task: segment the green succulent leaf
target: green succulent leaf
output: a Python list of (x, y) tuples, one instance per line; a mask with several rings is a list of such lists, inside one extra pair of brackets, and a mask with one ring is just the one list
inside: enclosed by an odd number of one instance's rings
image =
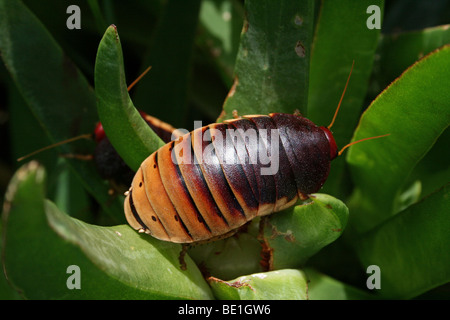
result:
[(117, 28), (111, 25), (106, 31), (99, 45), (96, 61), (95, 70), (95, 88), (96, 92), (98, 113), (104, 129), (111, 143), (119, 154), (132, 170), (137, 171), (141, 163), (153, 152), (164, 144), (162, 140), (157, 136), (141, 116), (134, 106), (128, 94), (125, 76), (124, 64), (122, 50)]
[[(250, 274), (264, 271), (260, 264), (261, 256), (261, 245), (257, 238), (256, 233), (252, 230), (252, 232), (246, 233), (240, 233), (237, 235), (223, 240), (192, 247), (189, 251), (190, 257), (209, 274), (217, 278), (224, 280), (229, 280), (244, 274)], [(250, 228), (257, 229), (258, 223), (255, 222), (250, 225)]]
[(270, 266), (274, 269), (279, 269), (297, 267), (303, 265), (308, 259), (319, 251), (324, 247), (339, 238), (343, 232), (347, 223), (348, 217), (348, 209), (342, 201), (325, 194), (314, 194), (306, 203), (270, 216), (265, 227), (265, 238), (266, 244), (271, 252)]
[[(272, 215), (266, 220), (255, 220), (247, 228), (247, 232), (242, 232), (231, 238), (191, 248), (190, 254), (196, 263), (202, 266), (210, 274), (215, 277), (226, 280), (232, 279), (240, 275), (260, 272), (266, 270), (276, 270), (288, 268), (297, 268), (303, 265), (309, 258), (341, 236), (345, 228), (348, 217), (348, 209), (341, 201), (326, 194), (315, 194), (305, 203)], [(261, 232), (260, 223), (264, 224), (264, 238)]]
[(303, 271), (294, 269), (285, 269), (281, 270), (259, 273), (239, 277), (233, 280), (225, 281), (212, 277), (208, 279), (214, 294), (218, 299), (235, 300), (306, 300), (308, 296), (307, 283), (307, 279)]
[(239, 115), (256, 114), (268, 114), (272, 112), (278, 112), (293, 113), (296, 109), (303, 113), (306, 109), (309, 78), (309, 61), (314, 17), (313, 10), (314, 0), (292, 2), (287, 0), (273, 1), (250, 0), (245, 2), (246, 15), (234, 72), (235, 76), (234, 84), (224, 104), (223, 114), (219, 117), (219, 121), (232, 118), (235, 109)]
[(357, 249), (364, 267), (375, 265), (379, 267), (381, 288), (379, 295), (385, 298), (402, 299), (410, 299), (450, 281), (450, 253), (448, 246), (450, 239), (450, 185), (448, 184), (416, 204), (411, 206), (364, 235), (357, 244)]
[[(5, 273), (9, 281), (22, 297), (31, 299), (208, 299), (212, 297), (210, 289), (197, 268), (190, 258), (186, 257), (187, 271), (181, 271), (179, 257), (181, 246), (175, 244), (162, 242), (147, 236), (142, 236), (127, 226), (102, 227), (88, 224), (65, 215), (50, 201), (44, 199), (45, 170), (34, 161), (19, 169), (10, 184), (7, 192), (3, 215), (3, 250), (2, 254)], [(78, 283), (70, 276), (75, 275), (70, 266), (78, 266), (79, 287), (72, 288)]]
[[(20, 93), (38, 122), (53, 144), (83, 134), (93, 133), (97, 119), (95, 104), (95, 96), (92, 89), (80, 71), (71, 61), (40, 22), (21, 1), (0, 0), (0, 48), (1, 56)], [(92, 161), (68, 160), (84, 187), (103, 207), (116, 222), (123, 221), (123, 215), (118, 198), (114, 200), (109, 204), (108, 187), (100, 177)], [(83, 144), (72, 143), (60, 147), (61, 152), (65, 154), (93, 154), (93, 143), (85, 140)], [(35, 48), (46, 48), (39, 51)], [(33, 135), (28, 138), (33, 140)]]
[(374, 101), (362, 116), (353, 140), (385, 134), (390, 134), (390, 136), (364, 143), (353, 145), (346, 156), (356, 187), (351, 209), (354, 213), (352, 220), (357, 228), (361, 232), (365, 231), (390, 217), (398, 211), (394, 205), (409, 175), (419, 161), (423, 158), (450, 123), (450, 94), (447, 89), (450, 85), (449, 77), (446, 71), (450, 68), (450, 46), (447, 45), (420, 60), (405, 72), (382, 93)]

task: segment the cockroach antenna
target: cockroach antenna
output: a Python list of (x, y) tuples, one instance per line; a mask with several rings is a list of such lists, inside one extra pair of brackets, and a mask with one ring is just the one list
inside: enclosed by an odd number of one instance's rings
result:
[[(28, 154), (17, 159), (18, 162), (22, 161), (30, 157), (39, 153), (56, 147), (61, 145), (79, 140), (84, 139), (93, 139), (94, 135), (94, 134), (90, 133), (88, 134), (82, 134), (78, 136), (67, 139), (42, 148)], [(151, 67), (150, 65), (146, 70), (133, 81), (127, 88), (128, 93), (149, 71), (150, 71)]]

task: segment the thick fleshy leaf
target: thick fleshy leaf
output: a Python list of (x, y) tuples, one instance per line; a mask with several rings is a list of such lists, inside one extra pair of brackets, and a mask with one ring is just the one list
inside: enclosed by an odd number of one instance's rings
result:
[(109, 139), (116, 150), (131, 169), (137, 171), (140, 165), (152, 152), (156, 150), (164, 144), (162, 140), (157, 136), (140, 115), (134, 106), (129, 96), (127, 89), (122, 51), (120, 40), (116, 27), (112, 25), (106, 31), (99, 45), (96, 61), (95, 70), (95, 87), (98, 113), (104, 129)]
[[(257, 232), (243, 233), (223, 240), (192, 247), (189, 251), (189, 254), (196, 263), (205, 271), (209, 274), (217, 278), (224, 280), (229, 280), (244, 274), (250, 274), (264, 271), (260, 264), (261, 256), (261, 245), (256, 236)], [(254, 229), (258, 223), (252, 223), (250, 228)]]
[[(419, 30), (383, 35), (379, 44), (377, 51), (378, 58), (375, 62), (372, 82), (370, 86), (377, 94), (380, 90), (388, 85), (405, 70), (417, 60), (444, 45), (450, 43), (450, 25), (444, 25), (440, 26)], [(427, 195), (435, 190), (437, 186), (443, 185), (449, 181), (450, 173), (450, 167), (447, 160), (450, 156), (450, 150), (448, 147), (448, 143), (450, 136), (450, 130), (447, 128), (445, 132), (441, 135), (430, 150), (413, 170), (405, 185), (407, 189), (399, 197), (396, 206), (401, 210), (412, 202), (416, 201), (424, 195)], [(421, 8), (413, 8), (411, 10), (421, 11)]]
[[(142, 236), (127, 226), (101, 227), (87, 224), (64, 214), (51, 202), (44, 199), (44, 190), (45, 172), (35, 161), (19, 169), (12, 180), (7, 192), (3, 215), (3, 231), (4, 239), (2, 255), (6, 274), (9, 280), (23, 297), (33, 299), (207, 299), (212, 297), (208, 286), (197, 268), (190, 258), (186, 256), (187, 270), (181, 271), (179, 261), (180, 245), (162, 242), (147, 236)], [(76, 273), (67, 269), (71, 266), (78, 266), (80, 289), (70, 287), (77, 284)]]
[(314, 194), (309, 201), (301, 205), (270, 215), (264, 225), (264, 241), (260, 242), (261, 238), (259, 220), (255, 220), (248, 226), (246, 231), (242, 232), (231, 238), (191, 248), (190, 254), (196, 263), (203, 266), (204, 270), (214, 277), (226, 280), (232, 279), (240, 275), (260, 272), (266, 270), (277, 270), (285, 268), (297, 268), (301, 266), (312, 256), (326, 246), (340, 237), (346, 225), (348, 217), (348, 209), (341, 201), (325, 194)]
[(443, 284), (450, 282), (450, 252), (449, 248), (450, 238), (450, 184), (446, 186), (416, 204), (409, 207), (366, 234), (356, 245), (364, 267), (375, 265), (379, 267), (381, 289), (376, 293), (385, 298), (408, 299), (419, 295)]
[[(64, 53), (52, 37), (40, 22), (20, 1), (6, 0), (0, 0), (0, 46), (1, 56), (19, 91), (39, 123), (47, 134), (51, 142), (57, 142), (83, 134), (87, 134), (93, 132), (97, 118), (95, 107), (95, 95), (83, 75)], [(108, 186), (100, 177), (92, 161), (68, 160), (85, 187), (90, 193), (116, 221), (123, 221), (123, 212), (118, 198), (111, 202), (108, 193)], [(74, 143), (62, 146), (60, 150), (66, 154), (93, 154), (93, 143), (88, 141), (82, 143)], [(45, 48), (45, 50), (36, 50), (36, 48)]]
[(312, 194), (309, 202), (270, 216), (265, 227), (265, 238), (266, 244), (271, 253), (271, 257), (268, 263), (272, 269), (277, 269), (298, 267), (304, 264), (307, 260), (321, 249), (334, 241), (341, 236), (347, 223), (348, 215), (348, 209), (342, 201), (325, 194)]
[(450, 93), (447, 89), (450, 85), (450, 79), (447, 72), (450, 68), (450, 46), (446, 46), (421, 59), (404, 73), (381, 94), (377, 98), (363, 115), (355, 134), (354, 140), (389, 133), (388, 137), (352, 146), (347, 155), (347, 159), (357, 188), (352, 201), (352, 222), (359, 231), (367, 230), (388, 218), (398, 210), (395, 206), (396, 200), (409, 175), (415, 166), (424, 156), (442, 133), (450, 125)]
[(285, 269), (274, 271), (261, 273), (257, 273), (245, 276), (239, 277), (233, 280), (225, 281), (212, 277), (209, 278), (209, 282), (214, 294), (218, 299), (235, 300), (305, 300), (308, 298), (307, 279), (303, 271), (294, 269)]
[(224, 111), (218, 120), (233, 118), (233, 111), (237, 110), (239, 115), (254, 114), (267, 114), (273, 112), (293, 113), (297, 108), (301, 113), (306, 110), (309, 79), (309, 61), (311, 46), (314, 17), (313, 10), (314, 1), (309, 0), (295, 2), (287, 0), (274, 1), (266, 0), (250, 0), (245, 2), (246, 17), (235, 67), (235, 77), (234, 84), (224, 105)]
[[(344, 89), (353, 61), (355, 63), (351, 78), (337, 118), (332, 128), (335, 140), (340, 148), (347, 144), (351, 138), (358, 121), (364, 102), (380, 33), (379, 29), (369, 29), (366, 24), (371, 14), (366, 13), (369, 6), (374, 5), (380, 8), (380, 20), (383, 16), (384, 0), (362, 0), (358, 1), (345, 0), (341, 1), (322, 1), (317, 22), (311, 58), (310, 78), (308, 104), (307, 117), (318, 125), (326, 126), (330, 124)], [(333, 160), (329, 176), (321, 192), (327, 193), (340, 198), (347, 195), (351, 186), (343, 157)]]
[[(117, 30), (114, 26), (110, 26), (105, 33), (103, 38), (99, 45), (95, 69), (95, 80), (98, 112), (104, 128), (110, 140), (114, 147), (125, 161), (133, 170), (137, 170), (141, 162), (154, 151), (164, 144), (140, 117), (133, 104), (130, 98), (126, 87), (124, 62), (121, 45)], [(148, 79), (153, 72), (143, 79)], [(158, 110), (162, 107), (158, 105)]]

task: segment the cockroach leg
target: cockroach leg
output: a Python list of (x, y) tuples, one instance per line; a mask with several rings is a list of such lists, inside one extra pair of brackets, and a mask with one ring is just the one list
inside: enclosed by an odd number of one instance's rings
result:
[(190, 245), (188, 244), (182, 244), (182, 246), (179, 257), (179, 261), (181, 270), (185, 271), (187, 268), (187, 266), (185, 260), (185, 256), (187, 252), (187, 251), (190, 247)]
[(259, 223), (259, 230), (257, 238), (261, 244), (262, 249), (260, 254), (261, 256), (260, 264), (263, 270), (264, 271), (268, 271), (272, 270), (273, 266), (273, 251), (264, 235), (265, 226), (268, 224), (268, 217), (266, 216), (262, 216)]
[(264, 233), (265, 227), (267, 223), (267, 216), (262, 216), (260, 219), (259, 223), (259, 227), (257, 239), (260, 241), (263, 241), (264, 239)]

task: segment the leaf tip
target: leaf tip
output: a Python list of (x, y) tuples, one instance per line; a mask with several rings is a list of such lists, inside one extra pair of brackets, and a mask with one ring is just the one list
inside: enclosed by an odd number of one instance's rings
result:
[(109, 32), (113, 32), (115, 36), (117, 42), (118, 40), (119, 42), (119, 37), (116, 25), (112, 24), (108, 27), (107, 32), (107, 33)]

